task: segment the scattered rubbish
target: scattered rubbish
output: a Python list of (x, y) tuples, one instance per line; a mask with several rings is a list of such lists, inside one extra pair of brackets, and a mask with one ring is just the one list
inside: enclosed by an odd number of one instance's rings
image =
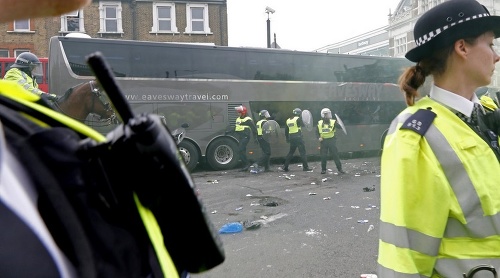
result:
[(351, 208), (356, 208), (356, 209), (361, 207), (357, 206), (351, 206)]
[(243, 230), (243, 226), (241, 223), (237, 222), (232, 222), (224, 225), (220, 228), (219, 233), (221, 234), (238, 233), (242, 231)]
[(290, 177), (295, 177), (295, 175), (293, 174), (291, 174)]
[(365, 192), (375, 191), (375, 185), (372, 185), (372, 187), (364, 187), (363, 190)]
[(285, 192), (290, 192), (294, 190), (291, 189), (285, 189)]
[(312, 192), (310, 192), (309, 195), (316, 195), (316, 193)]
[(356, 222), (361, 223), (368, 223), (368, 220), (359, 220)]
[(335, 194), (339, 194), (341, 192), (335, 192)]
[(362, 176), (358, 173), (357, 173), (353, 176), (358, 177)]
[(360, 278), (377, 278), (379, 277), (375, 274), (362, 274), (361, 273)]
[(249, 222), (245, 221), (243, 225), (246, 230), (255, 230), (261, 227), (261, 223), (257, 221), (253, 221)]
[(352, 219), (352, 217), (348, 217), (348, 218), (345, 219), (348, 220)]
[(218, 183), (218, 180), (208, 180), (207, 182), (215, 184)]
[(285, 176), (284, 175), (285, 179), (291, 180), (291, 177), (289, 176)]
[(374, 228), (374, 226), (372, 225), (370, 225), (367, 231), (368, 232), (372, 231)]
[(378, 174), (377, 176), (376, 174), (376, 177), (380, 177), (382, 176)]
[(215, 210), (210, 213), (215, 214), (217, 213), (217, 210)]
[(247, 194), (246, 197), (252, 197), (252, 195), (251, 194)]
[(306, 235), (311, 236), (321, 235), (321, 231), (318, 231), (311, 228), (312, 229), (310, 229), (304, 233), (306, 233)]
[(268, 219), (268, 217), (264, 215), (259, 217), (261, 218), (259, 219), (265, 219), (263, 220)]
[(324, 197), (323, 200), (331, 200), (331, 197)]
[(234, 210), (238, 211), (244, 209), (242, 208), (244, 207), (239, 207)]
[(311, 185), (315, 185), (316, 183), (315, 182), (311, 182)]
[(258, 206), (261, 204), (255, 203), (251, 203), (250, 206)]
[(322, 182), (326, 182), (328, 179), (329, 178), (324, 178), (323, 177)]
[(279, 206), (279, 203), (276, 201), (270, 201), (263, 204), (265, 206), (271, 207), (275, 207)]

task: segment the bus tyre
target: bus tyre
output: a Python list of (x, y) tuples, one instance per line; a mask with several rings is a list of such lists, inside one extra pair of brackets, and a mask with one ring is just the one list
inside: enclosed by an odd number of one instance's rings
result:
[(199, 159), (199, 155), (198, 151), (196, 147), (192, 142), (185, 140), (184, 140), (179, 143), (178, 148), (179, 151), (182, 157), (187, 168), (190, 172), (194, 170), (198, 163)]
[(235, 168), (239, 164), (238, 149), (238, 144), (235, 140), (228, 138), (219, 138), (210, 144), (207, 150), (207, 162), (213, 170), (227, 170)]

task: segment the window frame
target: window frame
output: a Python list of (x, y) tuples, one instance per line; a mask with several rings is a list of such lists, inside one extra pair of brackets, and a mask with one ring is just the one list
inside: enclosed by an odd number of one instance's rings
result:
[(407, 52), (408, 38), (406, 34), (402, 34), (404, 35), (401, 35), (394, 37), (394, 54), (395, 56), (399, 56), (403, 55)]
[[(99, 34), (123, 34), (122, 19), (122, 7), (121, 2), (115, 1), (100, 1), (99, 4), (99, 20), (100, 18)], [(116, 20), (116, 27), (117, 25), (116, 31), (109, 31), (105, 22), (109, 20)], [(116, 18), (107, 18), (106, 15), (106, 8), (115, 8), (116, 14)]]
[[(31, 20), (29, 19), (24, 19), (22, 20), (14, 20), (13, 23), (13, 31), (16, 32), (30, 32), (31, 30)], [(27, 22), (27, 29), (16, 28), (16, 22)]]
[[(150, 33), (179, 33), (178, 30), (176, 23), (176, 14), (175, 3), (157, 2), (153, 2), (153, 23), (152, 28)], [(159, 18), (158, 14), (158, 8), (162, 8), (160, 7), (170, 7), (170, 18), (171, 26), (170, 30), (160, 30), (159, 24), (161, 19)]]
[[(77, 10), (70, 13), (65, 14), (61, 16), (61, 26), (60, 33), (85, 33), (84, 22), (84, 16), (83, 9), (79, 10)], [(78, 31), (70, 31), (68, 27), (68, 17), (75, 18), (79, 19), (78, 20)]]
[[(188, 3), (187, 5), (186, 3), (186, 17), (187, 25), (185, 31), (185, 33), (194, 34), (212, 34), (212, 33), (209, 26), (209, 9), (208, 4), (192, 4)], [(203, 22), (204, 30), (202, 31), (194, 31), (192, 25), (193, 25), (193, 21), (201, 21), (197, 19), (193, 20), (192, 15), (192, 8), (203, 8)]]
[[(10, 58), (10, 53), (9, 49), (0, 49), (0, 57), (3, 58)], [(5, 54), (6, 52), (7, 56), (3, 56), (2, 53)]]

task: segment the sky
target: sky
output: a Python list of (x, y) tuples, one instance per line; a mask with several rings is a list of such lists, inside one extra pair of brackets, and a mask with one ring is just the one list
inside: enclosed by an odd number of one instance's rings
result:
[(395, 10), (401, 0), (309, 0), (305, 1), (287, 0), (227, 0), (228, 18), (228, 45), (236, 47), (267, 47), (267, 23), (268, 15), (265, 11), (267, 6), (274, 9), (275, 13), (269, 15), (270, 23), (271, 42), (274, 42), (274, 33), (276, 33), (276, 41), (280, 48), (304, 51), (312, 51), (330, 44), (338, 42), (388, 25), (388, 13)]

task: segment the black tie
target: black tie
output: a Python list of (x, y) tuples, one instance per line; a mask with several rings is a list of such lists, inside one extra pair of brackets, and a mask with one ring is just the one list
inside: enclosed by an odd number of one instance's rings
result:
[(482, 109), (481, 105), (477, 103), (474, 103), (474, 107), (471, 116), (471, 123), (475, 126), (480, 126), (480, 121), (482, 121), (483, 112)]

